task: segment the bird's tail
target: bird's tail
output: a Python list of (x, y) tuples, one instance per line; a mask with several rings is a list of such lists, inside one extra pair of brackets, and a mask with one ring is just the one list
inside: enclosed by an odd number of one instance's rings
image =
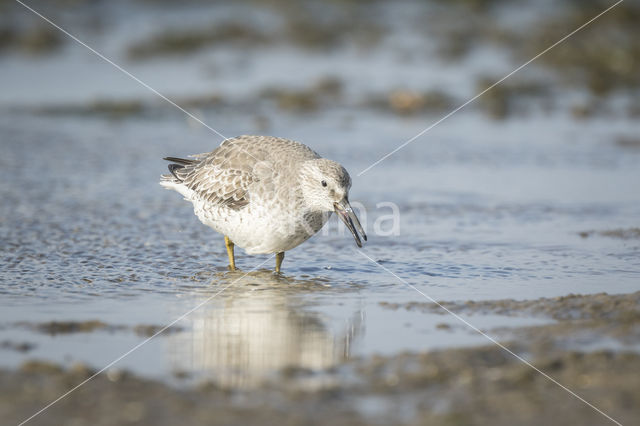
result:
[(170, 181), (176, 183), (181, 183), (183, 180), (179, 175), (178, 171), (186, 166), (191, 165), (197, 162), (197, 160), (186, 159), (174, 157), (165, 157), (164, 160), (172, 162), (167, 166), (171, 174), (166, 174), (161, 176), (161, 183), (163, 182)]
[(183, 169), (199, 161), (196, 158), (195, 160), (172, 157), (167, 157), (163, 159), (172, 162), (168, 166), (170, 174), (165, 174), (161, 175), (160, 185), (168, 189), (171, 189), (176, 191), (183, 195), (186, 199), (190, 200), (194, 192), (183, 183), (185, 171)]

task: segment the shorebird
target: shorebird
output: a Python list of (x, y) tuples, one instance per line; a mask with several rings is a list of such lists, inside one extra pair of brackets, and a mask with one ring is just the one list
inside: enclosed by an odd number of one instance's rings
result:
[(302, 143), (277, 137), (245, 135), (224, 140), (218, 148), (209, 153), (193, 155), (188, 159), (172, 157), (166, 157), (170, 174), (162, 175), (160, 184), (166, 188), (177, 191), (193, 204), (195, 214), (201, 222), (224, 235), (230, 269), (235, 270), (234, 245), (240, 246), (249, 254), (276, 253), (276, 273), (280, 273), (285, 251), (292, 249), (308, 239), (322, 228), (333, 212), (337, 214), (352, 234), (358, 247), (362, 247), (360, 236), (366, 241), (367, 237), (348, 200), (351, 181), (349, 174), (339, 163), (324, 158)]

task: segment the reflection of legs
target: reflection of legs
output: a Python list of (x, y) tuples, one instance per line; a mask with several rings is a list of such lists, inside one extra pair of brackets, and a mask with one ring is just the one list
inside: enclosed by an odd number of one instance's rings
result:
[(285, 254), (284, 252), (280, 252), (276, 254), (276, 266), (275, 271), (276, 273), (280, 273), (281, 269), (281, 265), (284, 258)]
[(235, 265), (234, 248), (234, 244), (225, 234), (225, 243), (228, 255), (229, 261), (229, 268), (230, 270), (234, 270), (236, 269)]

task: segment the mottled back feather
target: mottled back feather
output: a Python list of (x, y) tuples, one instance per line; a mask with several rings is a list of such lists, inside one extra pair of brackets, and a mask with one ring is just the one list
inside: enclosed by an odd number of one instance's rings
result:
[[(171, 161), (178, 162), (178, 165), (170, 165), (170, 170), (173, 176), (194, 192), (199, 197), (209, 203), (223, 205), (233, 209), (238, 210), (246, 206), (250, 201), (252, 184), (273, 174), (275, 170), (291, 162), (319, 158), (319, 155), (306, 146), (297, 142), (280, 138), (264, 136), (240, 136), (235, 138), (227, 139), (216, 149), (210, 153), (194, 155), (192, 160), (177, 159), (173, 157), (166, 158)], [(287, 150), (287, 155), (282, 155), (283, 150)], [(265, 168), (271, 168), (270, 175)]]

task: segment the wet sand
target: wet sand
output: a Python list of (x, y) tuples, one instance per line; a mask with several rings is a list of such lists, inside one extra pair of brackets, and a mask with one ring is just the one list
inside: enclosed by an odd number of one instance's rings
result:
[[(415, 424), (448, 425), (464, 424), (521, 425), (557, 424), (571, 425), (608, 424), (605, 417), (496, 345), (485, 346), (353, 359), (328, 369), (283, 368), (257, 388), (244, 391), (225, 388), (214, 381), (172, 386), (162, 382), (145, 379), (124, 371), (112, 370), (99, 375), (33, 420), (30, 424), (106, 425), (111, 424), (183, 425), (210, 424), (354, 424)], [(632, 424), (640, 414), (640, 383), (634, 371), (640, 371), (640, 355), (636, 352), (613, 350), (580, 351), (568, 349), (565, 340), (569, 336), (589, 336), (592, 344), (609, 337), (622, 341), (636, 341), (640, 325), (640, 292), (629, 295), (607, 295), (573, 296), (529, 301), (493, 301), (445, 304), (460, 314), (489, 310), (514, 315), (529, 311), (556, 319), (555, 324), (508, 329), (509, 337), (501, 340), (508, 348), (622, 424)], [(30, 361), (13, 371), (0, 371), (0, 416), (9, 424), (18, 423), (95, 372), (80, 364), (66, 369), (45, 361)], [(431, 310), (440, 308), (432, 304), (386, 305), (391, 309)], [(487, 330), (489, 334), (500, 334), (505, 330)]]
[[(640, 419), (640, 248), (639, 147), (640, 5), (626, 2), (543, 56), (374, 169), (354, 179), (353, 194), (368, 209), (369, 229), (389, 212), (375, 207), (380, 202), (394, 202), (402, 213), (399, 233), (372, 235), (365, 252), (626, 426)], [(0, 3), (0, 110), (2, 204), (0, 208), (0, 423), (17, 424), (241, 275), (227, 272), (222, 238), (198, 224), (185, 202), (157, 186), (163, 156), (210, 151), (219, 139), (12, 1)], [(284, 278), (260, 270), (193, 313), (29, 423), (83, 425), (265, 424), (606, 425), (611, 421), (366, 260), (351, 252), (352, 242), (331, 222), (328, 231), (288, 254)], [(378, 2), (291, 2), (277, 0), (224, 3), (113, 2), (33, 0), (30, 4), (224, 134), (272, 134), (300, 140), (348, 167), (352, 177), (610, 5), (602, 1), (516, 2), (485, 0)], [(239, 266), (248, 271), (262, 259), (239, 254)]]

